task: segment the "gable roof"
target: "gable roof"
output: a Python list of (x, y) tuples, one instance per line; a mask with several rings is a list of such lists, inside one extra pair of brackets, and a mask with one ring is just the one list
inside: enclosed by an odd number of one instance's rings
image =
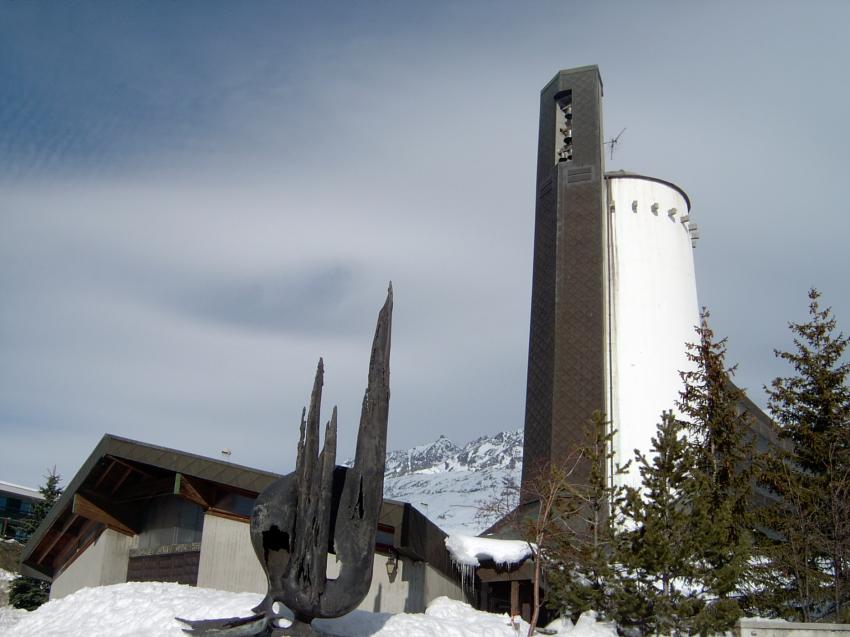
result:
[[(200, 505), (205, 511), (218, 515), (248, 521), (249, 513), (235, 505), (233, 494), (252, 499), (282, 475), (107, 434), (99, 442), (25, 546), (21, 561), (22, 574), (50, 581), (71, 564), (107, 527), (130, 536), (141, 531), (144, 501), (163, 496), (177, 496)], [(414, 560), (423, 560), (450, 578), (457, 577), (444, 543), (445, 533), (409, 503), (383, 499), (379, 522), (393, 529), (393, 550)]]
[(140, 511), (138, 501), (164, 495), (178, 495), (202, 505), (206, 509), (215, 508), (223, 493), (236, 493), (252, 498), (281, 475), (172, 449), (106, 434), (91, 453), (27, 543), (22, 554), (22, 569), (30, 576), (49, 579), (84, 548), (87, 539), (95, 537), (105, 526), (126, 534), (133, 534), (138, 527)]

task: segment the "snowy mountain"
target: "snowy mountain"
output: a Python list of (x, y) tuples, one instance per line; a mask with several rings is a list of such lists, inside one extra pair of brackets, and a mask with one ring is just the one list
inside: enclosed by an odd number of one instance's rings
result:
[(476, 516), (482, 503), (492, 501), (502, 490), (506, 478), (519, 485), (521, 473), (523, 431), (519, 430), (481, 437), (463, 446), (459, 446), (444, 436), (429, 444), (387, 453), (384, 493), (386, 498), (409, 502), (448, 533), (476, 534), (488, 527), (496, 519)]

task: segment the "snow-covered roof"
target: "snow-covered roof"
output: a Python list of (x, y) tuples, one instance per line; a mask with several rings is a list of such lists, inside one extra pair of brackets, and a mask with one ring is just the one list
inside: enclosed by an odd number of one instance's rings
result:
[(458, 564), (475, 567), (480, 566), (480, 560), (491, 560), (499, 566), (520, 564), (533, 555), (532, 545), (522, 540), (504, 540), (461, 535), (451, 535), (446, 538), (445, 543), (454, 561)]
[(15, 495), (19, 495), (31, 499), (43, 499), (43, 497), (37, 489), (27, 487), (3, 481), (0, 481), (0, 492), (10, 493)]

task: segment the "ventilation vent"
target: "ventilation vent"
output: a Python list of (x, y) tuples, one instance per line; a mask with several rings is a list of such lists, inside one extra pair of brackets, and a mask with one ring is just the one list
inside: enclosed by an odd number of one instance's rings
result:
[(567, 182), (568, 184), (592, 181), (593, 175), (592, 166), (583, 167), (569, 168), (567, 172)]

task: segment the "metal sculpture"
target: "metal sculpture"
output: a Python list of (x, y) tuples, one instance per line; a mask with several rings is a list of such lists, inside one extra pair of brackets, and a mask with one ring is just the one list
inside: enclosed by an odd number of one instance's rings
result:
[[(250, 532), (254, 549), (268, 577), (268, 592), (251, 617), (196, 621), (178, 620), (190, 626), (183, 631), (197, 636), (224, 635), (235, 637), (319, 634), (310, 625), (313, 619), (337, 617), (350, 612), (363, 600), (371, 585), (376, 530), (383, 494), (389, 395), (389, 365), (391, 340), (392, 288), (390, 284), (386, 301), (379, 314), (372, 347), (367, 388), (363, 400), (354, 464), (349, 468), (335, 466), (336, 450), (337, 411), (335, 406), (326, 427), (323, 449), (319, 452), (320, 407), (324, 372), (323, 361), (319, 360), (309, 407), (305, 415), (303, 411), (295, 472), (276, 480), (258, 496), (252, 514)], [(280, 628), (277, 622), (282, 616), (276, 608), (280, 602), (295, 614), (291, 627)], [(339, 574), (334, 580), (326, 576), (329, 551), (339, 562)]]

